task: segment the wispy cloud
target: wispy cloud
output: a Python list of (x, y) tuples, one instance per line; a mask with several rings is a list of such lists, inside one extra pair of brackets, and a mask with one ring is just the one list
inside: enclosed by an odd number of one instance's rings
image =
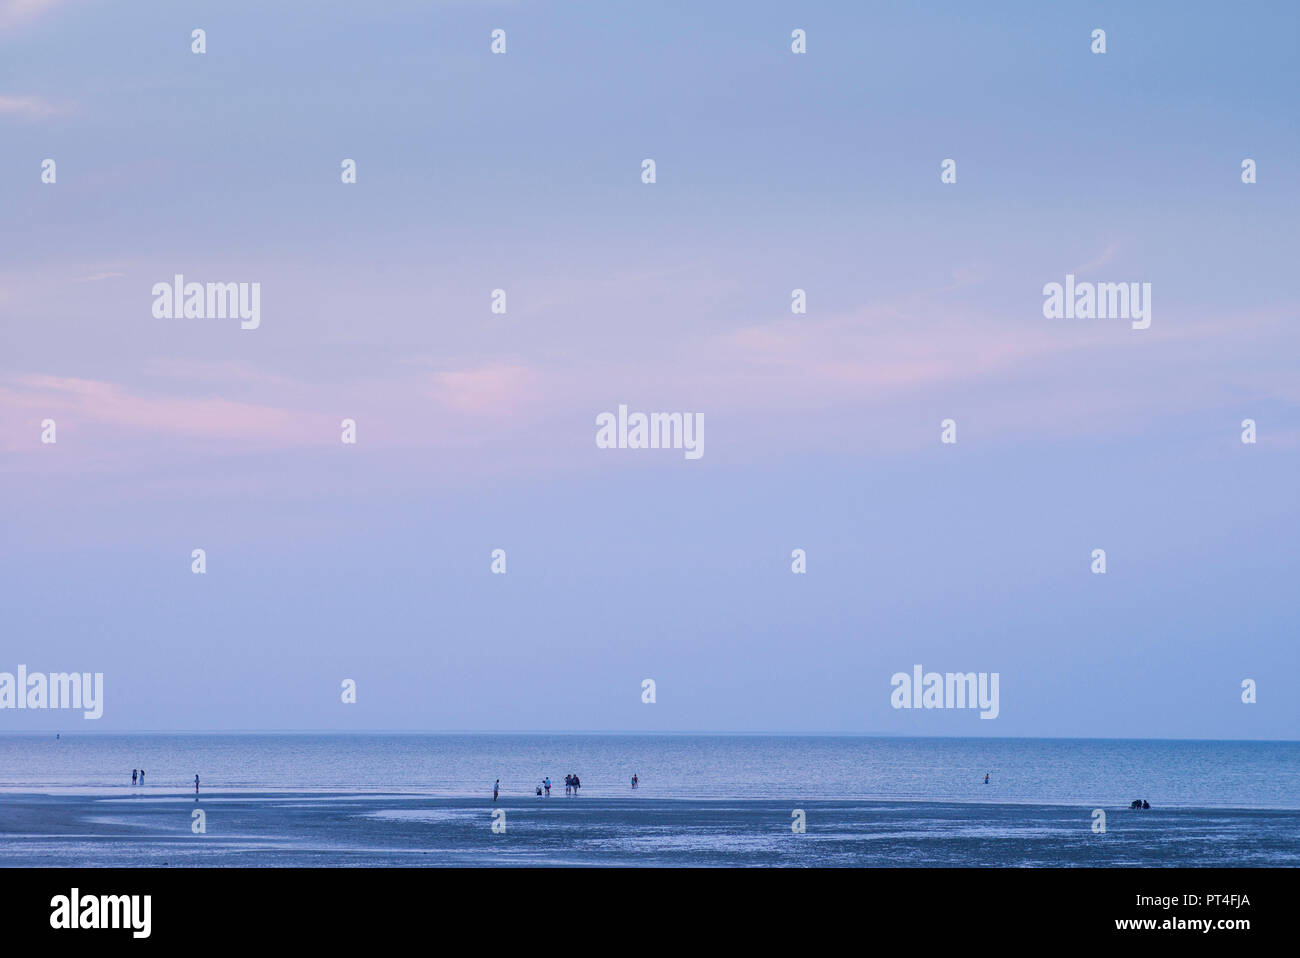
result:
[(5, 115), (32, 118), (42, 118), (59, 115), (69, 112), (71, 108), (68, 104), (53, 101), (43, 97), (27, 95), (0, 94), (0, 115)]
[(1073, 272), (1078, 275), (1086, 275), (1110, 262), (1120, 250), (1122, 244), (1117, 240), (1112, 240), (1093, 260), (1074, 268)]
[(62, 4), (63, 0), (0, 0), (0, 30), (32, 22)]
[(526, 367), (520, 364), (498, 363), (471, 369), (438, 372), (434, 374), (434, 398), (440, 403), (463, 413), (488, 413), (520, 408), (527, 400), (537, 398), (537, 377)]
[(50, 417), (73, 426), (94, 423), (134, 432), (164, 433), (203, 439), (219, 439), (257, 442), (294, 443), (319, 430), (318, 417), (261, 404), (234, 401), (218, 397), (151, 396), (129, 390), (115, 383), (69, 377), (39, 375), (19, 377), (0, 383), (0, 421), (5, 421), (4, 433), (20, 446), (17, 436), (31, 433), (42, 418)]

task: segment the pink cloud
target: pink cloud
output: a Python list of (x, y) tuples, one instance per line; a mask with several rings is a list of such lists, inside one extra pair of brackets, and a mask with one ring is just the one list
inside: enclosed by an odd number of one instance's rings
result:
[(440, 371), (433, 375), (432, 397), (439, 403), (458, 412), (479, 415), (491, 415), (521, 411), (526, 404), (538, 398), (538, 378), (529, 368), (517, 363), (498, 363), (462, 370)]
[(53, 102), (41, 97), (0, 94), (0, 115), (8, 115), (32, 118), (40, 118), (58, 115), (68, 111), (68, 107)]
[(0, 0), (0, 28), (6, 28), (23, 23), (33, 21), (54, 8), (60, 4), (63, 0)]
[[(520, 416), (529, 416), (539, 407), (539, 377), (525, 365), (507, 362), (431, 373), (425, 370), (380, 381), (361, 381), (331, 385), (304, 383), (239, 362), (159, 359), (147, 362), (143, 369), (163, 382), (161, 391), (151, 392), (106, 381), (55, 375), (21, 375), (0, 380), (0, 447), (7, 451), (30, 450), (38, 440), (42, 419), (55, 418), (61, 437), (72, 431), (113, 439), (162, 434), (174, 438), (251, 445), (323, 445), (337, 442), (342, 418), (355, 418), (367, 444), (421, 446), (458, 443), (496, 427), (509, 431)], [(256, 398), (236, 400), (217, 395), (181, 396), (170, 381), (182, 381), (188, 389), (201, 382), (207, 390), (235, 388)]]
[(0, 386), (0, 401), (9, 450), (27, 446), (27, 442), (16, 439), (26, 431), (35, 437), (41, 419), (52, 418), (63, 428), (87, 423), (106, 424), (118, 429), (143, 433), (158, 432), (198, 438), (282, 443), (301, 442), (319, 428), (319, 418), (260, 404), (237, 402), (217, 397), (197, 398), (148, 396), (132, 393), (113, 383), (75, 378), (39, 375), (18, 377)]

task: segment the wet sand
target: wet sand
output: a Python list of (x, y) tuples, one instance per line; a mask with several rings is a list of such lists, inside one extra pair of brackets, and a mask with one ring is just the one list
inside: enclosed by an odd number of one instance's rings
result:
[[(1106, 834), (1094, 833), (1092, 808), (1044, 805), (907, 802), (648, 799), (589, 796), (491, 800), (336, 792), (203, 793), (145, 789), (122, 795), (0, 793), (0, 866), (282, 867), (287, 866), (981, 866), (1300, 866), (1300, 811), (1257, 809), (1106, 809)], [(505, 811), (505, 833), (493, 833), (493, 808)], [(806, 832), (792, 833), (793, 810), (805, 812)], [(195, 809), (204, 812), (206, 833), (194, 833)]]

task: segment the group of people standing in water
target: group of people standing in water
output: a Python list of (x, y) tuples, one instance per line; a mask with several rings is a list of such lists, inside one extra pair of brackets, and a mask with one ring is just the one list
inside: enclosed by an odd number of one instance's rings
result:
[[(576, 774), (569, 774), (564, 777), (565, 795), (576, 794), (581, 782)], [(535, 788), (535, 795), (549, 797), (552, 785), (548, 775)], [(494, 801), (496, 801), (499, 790), (499, 778), (494, 785)]]
[[(581, 785), (579, 777), (575, 774), (567, 774), (564, 779), (565, 789), (566, 796), (571, 795), (576, 795)], [(549, 797), (551, 789), (551, 781), (548, 775), (536, 788), (536, 795), (541, 796)], [(496, 793), (494, 789), (494, 801)]]
[[(579, 775), (570, 773), (565, 775), (564, 779), (565, 791), (566, 796), (576, 796), (582, 784)], [(535, 795), (540, 796), (550, 797), (552, 784), (548, 775), (535, 788)], [(493, 803), (497, 802), (500, 791), (500, 779), (496, 779), (493, 786)], [(631, 788), (636, 789), (639, 784), (639, 777), (634, 773), (631, 778)], [(197, 788), (197, 775), (196, 777), (196, 792)]]
[[(575, 774), (567, 774), (564, 779), (566, 795), (576, 795), (581, 783), (579, 777)], [(551, 788), (551, 781), (548, 775), (535, 788), (535, 795), (549, 797)], [(493, 786), (493, 803), (497, 802), (500, 790), (500, 780), (496, 779)]]
[[(133, 769), (131, 781), (133, 786), (138, 784), (143, 787), (145, 776), (145, 770), (141, 769)], [(200, 785), (200, 780), (197, 773), (194, 780), (195, 791), (196, 795), (199, 793)]]

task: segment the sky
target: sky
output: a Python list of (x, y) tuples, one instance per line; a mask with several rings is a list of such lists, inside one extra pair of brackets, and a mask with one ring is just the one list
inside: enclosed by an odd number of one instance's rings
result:
[[(709, 3), (479, 2), (271, 4), (0, 0), (0, 670), (103, 672), (106, 704), (96, 723), (62, 711), (0, 710), (0, 731), (259, 729), (806, 731), (872, 734), (1293, 739), (1300, 737), (1297, 588), (1300, 454), (1296, 5), (1288, 3)], [(596, 417), (619, 408), (703, 415), (705, 454), (596, 447)], [(1000, 711), (891, 708), (892, 675), (924, 670), (999, 673)], [(187, 281), (260, 283), (260, 327), (220, 318), (155, 318), (153, 285)], [(1045, 318), (1043, 286), (1077, 281), (1151, 283), (1151, 321)], [(490, 312), (492, 290), (506, 290), (506, 314)], [(806, 290), (807, 313), (791, 312), (792, 289)]]

